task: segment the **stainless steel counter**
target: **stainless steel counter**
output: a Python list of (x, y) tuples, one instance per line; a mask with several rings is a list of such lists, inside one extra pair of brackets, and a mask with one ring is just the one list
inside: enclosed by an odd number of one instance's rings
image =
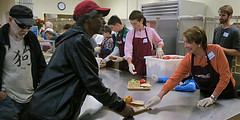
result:
[[(184, 92), (170, 91), (163, 99), (160, 104), (157, 105), (150, 110), (134, 116), (134, 120), (195, 120), (225, 120), (239, 113), (240, 113), (240, 99), (218, 99), (215, 104), (209, 107), (205, 108), (199, 108), (196, 106), (198, 100), (203, 99), (198, 90), (194, 92)], [(125, 72), (114, 69), (106, 68), (100, 69), (100, 75), (103, 79), (103, 83), (113, 91), (117, 92), (119, 96), (124, 97), (130, 95), (136, 100), (142, 100), (146, 102), (153, 96), (158, 94), (162, 87), (163, 87), (163, 83), (156, 83), (150, 78), (144, 78), (151, 82), (151, 90), (139, 91), (129, 91), (127, 88), (127, 82), (133, 78), (136, 79), (141, 79), (145, 77), (139, 76), (132, 76), (129, 72)], [(121, 120), (125, 118), (116, 113), (104, 107), (97, 101), (92, 97), (88, 96), (85, 101), (80, 114), (80, 120)]]

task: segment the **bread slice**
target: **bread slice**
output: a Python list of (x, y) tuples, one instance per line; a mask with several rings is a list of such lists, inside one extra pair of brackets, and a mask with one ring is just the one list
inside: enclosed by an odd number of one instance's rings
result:
[(136, 105), (141, 105), (141, 106), (145, 105), (144, 101), (136, 100), (130, 103)]
[(117, 58), (113, 56), (109, 56), (109, 59), (112, 60), (116, 60)]
[(150, 87), (152, 86), (148, 83), (144, 83), (139, 85), (142, 87)]

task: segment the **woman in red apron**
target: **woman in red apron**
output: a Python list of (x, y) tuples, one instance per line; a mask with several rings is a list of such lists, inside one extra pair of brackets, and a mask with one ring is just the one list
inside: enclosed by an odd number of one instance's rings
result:
[(144, 20), (144, 16), (143, 16), (142, 12), (138, 11), (139, 10), (135, 10), (129, 15), (130, 22), (132, 25), (134, 29), (128, 32), (126, 39), (125, 48), (125, 57), (127, 60), (129, 66), (129, 70), (133, 75), (136, 74), (143, 76), (147, 75), (146, 74), (146, 68), (144, 56), (151, 56), (153, 52), (152, 53), (153, 49), (152, 43), (157, 43), (158, 45), (157, 51), (158, 51), (160, 51), (155, 54), (159, 55), (157, 54), (160, 52), (163, 52), (161, 51), (164, 44), (163, 41), (154, 29), (149, 27), (145, 27), (143, 24)]
[[(199, 85), (201, 93), (206, 97), (211, 95), (213, 93), (220, 78), (219, 77), (220, 75), (214, 69), (211, 64), (211, 60), (210, 62), (208, 55), (206, 53), (207, 61), (207, 65), (203, 67), (199, 66), (194, 66), (194, 55), (192, 54), (191, 72), (193, 77), (195, 81)], [(231, 80), (230, 80), (227, 86), (222, 92), (218, 98), (231, 98), (236, 97), (236, 91)], [(201, 77), (201, 75), (209, 76), (210, 77)]]
[(151, 42), (149, 40), (147, 36), (147, 32), (145, 27), (145, 31), (146, 37), (144, 38), (136, 38), (135, 36), (135, 32), (136, 32), (134, 29), (133, 45), (133, 51), (132, 62), (135, 66), (135, 70), (137, 73), (137, 74), (142, 76), (146, 75), (146, 68), (144, 56), (151, 56), (152, 54), (151, 46)]
[(206, 98), (199, 100), (197, 106), (207, 107), (215, 103), (218, 98), (222, 98), (227, 99), (236, 97), (235, 81), (229, 69), (229, 65), (227, 59), (223, 50), (220, 45), (212, 44), (207, 44), (207, 39), (205, 30), (199, 26), (194, 26), (183, 33), (183, 39), (185, 43), (185, 48), (189, 51), (182, 60), (177, 69), (171, 77), (166, 82), (161, 90), (158, 95), (153, 97), (147, 102), (146, 107), (150, 107), (159, 103), (160, 103), (162, 98), (166, 94), (172, 89), (190, 72), (196, 82), (199, 86), (201, 94)]

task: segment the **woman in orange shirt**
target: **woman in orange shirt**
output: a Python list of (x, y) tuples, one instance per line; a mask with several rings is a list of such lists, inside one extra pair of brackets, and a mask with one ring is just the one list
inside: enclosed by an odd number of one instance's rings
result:
[(229, 67), (227, 59), (222, 49), (219, 45), (207, 44), (207, 39), (205, 30), (199, 26), (194, 26), (183, 33), (183, 39), (185, 43), (185, 47), (188, 51), (188, 52), (183, 59), (179, 65), (179, 66), (173, 75), (166, 82), (161, 90), (158, 95), (151, 98), (146, 105), (146, 107), (150, 107), (159, 103), (165, 94), (166, 94), (172, 89), (189, 73), (191, 73), (194, 79), (200, 87), (200, 92), (207, 98), (201, 99), (203, 100), (198, 101), (198, 106), (206, 107), (214, 103), (218, 97), (225, 98), (232, 98), (236, 97), (235, 82), (234, 78), (229, 70)]

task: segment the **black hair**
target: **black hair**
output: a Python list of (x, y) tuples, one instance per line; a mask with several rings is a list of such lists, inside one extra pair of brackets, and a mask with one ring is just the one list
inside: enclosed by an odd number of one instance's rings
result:
[(143, 21), (143, 25), (146, 26), (147, 26), (146, 23), (146, 18), (144, 17)]
[(63, 29), (67, 29), (66, 30), (73, 27), (72, 26), (71, 24), (70, 24), (65, 24), (63, 27)]
[(134, 10), (134, 12), (133, 10), (129, 17), (130, 20), (134, 20), (141, 21), (141, 19), (144, 19), (143, 13), (142, 12), (138, 10)]
[(77, 18), (73, 15), (73, 19), (76, 21), (76, 25), (78, 26), (82, 26), (87, 18), (91, 18), (96, 16), (99, 12), (97, 10), (93, 10), (89, 12), (84, 14), (85, 15), (82, 15)]
[(120, 19), (117, 15), (114, 15), (109, 18), (111, 19), (109, 19), (107, 24), (110, 25), (115, 25), (117, 23), (122, 24), (122, 23)]

